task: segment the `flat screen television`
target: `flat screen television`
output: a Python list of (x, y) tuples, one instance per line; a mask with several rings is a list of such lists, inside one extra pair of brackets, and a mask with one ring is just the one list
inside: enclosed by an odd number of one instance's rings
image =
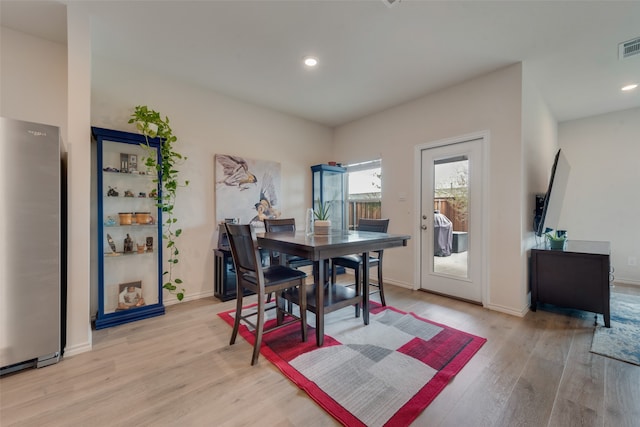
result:
[(537, 236), (543, 236), (547, 231), (558, 230), (560, 215), (565, 196), (566, 189), (570, 170), (570, 166), (563, 153), (559, 149), (555, 156), (554, 162), (551, 170), (551, 174), (547, 191), (544, 198), (542, 213), (535, 232)]

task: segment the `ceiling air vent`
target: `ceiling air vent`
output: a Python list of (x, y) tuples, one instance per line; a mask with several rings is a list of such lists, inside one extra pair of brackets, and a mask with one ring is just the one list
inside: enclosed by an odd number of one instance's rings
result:
[(628, 58), (640, 54), (640, 37), (633, 39), (619, 44), (619, 58), (620, 60)]

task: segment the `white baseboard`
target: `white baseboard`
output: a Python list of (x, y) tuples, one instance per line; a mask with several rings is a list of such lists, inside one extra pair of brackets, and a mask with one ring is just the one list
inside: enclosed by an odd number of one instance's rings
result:
[(508, 307), (495, 304), (487, 304), (483, 306), (490, 310), (496, 311), (515, 316), (519, 317), (523, 317), (529, 312), (529, 308), (527, 305), (519, 310), (513, 309), (512, 307)]
[[(523, 307), (519, 310), (510, 307), (494, 304), (484, 304), (483, 307), (490, 310), (501, 312), (506, 314), (513, 315), (519, 317), (524, 317), (528, 313), (529, 309), (529, 305)], [(384, 278), (385, 284), (389, 284), (397, 286), (411, 290), (418, 290), (412, 284), (404, 282), (400, 282), (389, 279)]]
[(640, 281), (624, 278), (616, 278), (613, 282), (614, 285), (618, 284), (621, 285), (625, 285), (636, 286), (640, 287)]
[(163, 300), (163, 304), (166, 306), (177, 304), (184, 302), (191, 301), (203, 298), (210, 297), (214, 295), (213, 290), (199, 293), (187, 293), (181, 302), (173, 295), (169, 295), (171, 296)]
[[(416, 290), (413, 285), (409, 283), (396, 281), (391, 279), (383, 278), (384, 282), (382, 282), (386, 285), (388, 284), (400, 287), (411, 290)], [(371, 281), (374, 282), (376, 281)]]
[(88, 341), (83, 343), (65, 347), (63, 357), (65, 358), (74, 356), (83, 353), (88, 352), (92, 350), (92, 346), (90, 342), (89, 343)]

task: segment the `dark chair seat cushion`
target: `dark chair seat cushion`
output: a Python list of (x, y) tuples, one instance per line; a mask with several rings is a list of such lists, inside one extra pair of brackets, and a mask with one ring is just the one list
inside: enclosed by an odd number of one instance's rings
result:
[[(265, 280), (265, 285), (266, 287), (293, 280), (306, 277), (307, 275), (305, 272), (295, 269), (279, 265), (276, 265), (263, 269), (263, 273)], [(257, 284), (257, 279), (254, 274), (245, 274), (244, 277), (249, 283)]]
[[(362, 256), (358, 255), (348, 255), (346, 256), (338, 257), (332, 259), (333, 264), (353, 269), (358, 269), (362, 262)], [(376, 257), (369, 257), (369, 265), (374, 266), (379, 263), (379, 259)]]

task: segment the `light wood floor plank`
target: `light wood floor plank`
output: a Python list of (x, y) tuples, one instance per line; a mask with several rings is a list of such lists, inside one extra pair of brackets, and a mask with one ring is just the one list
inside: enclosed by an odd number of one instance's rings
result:
[(605, 427), (636, 427), (640, 425), (640, 367), (627, 363), (605, 357)]
[(586, 320), (575, 327), (571, 348), (549, 423), (552, 427), (602, 426), (604, 421), (604, 358), (589, 352), (593, 336), (593, 327), (590, 320)]

